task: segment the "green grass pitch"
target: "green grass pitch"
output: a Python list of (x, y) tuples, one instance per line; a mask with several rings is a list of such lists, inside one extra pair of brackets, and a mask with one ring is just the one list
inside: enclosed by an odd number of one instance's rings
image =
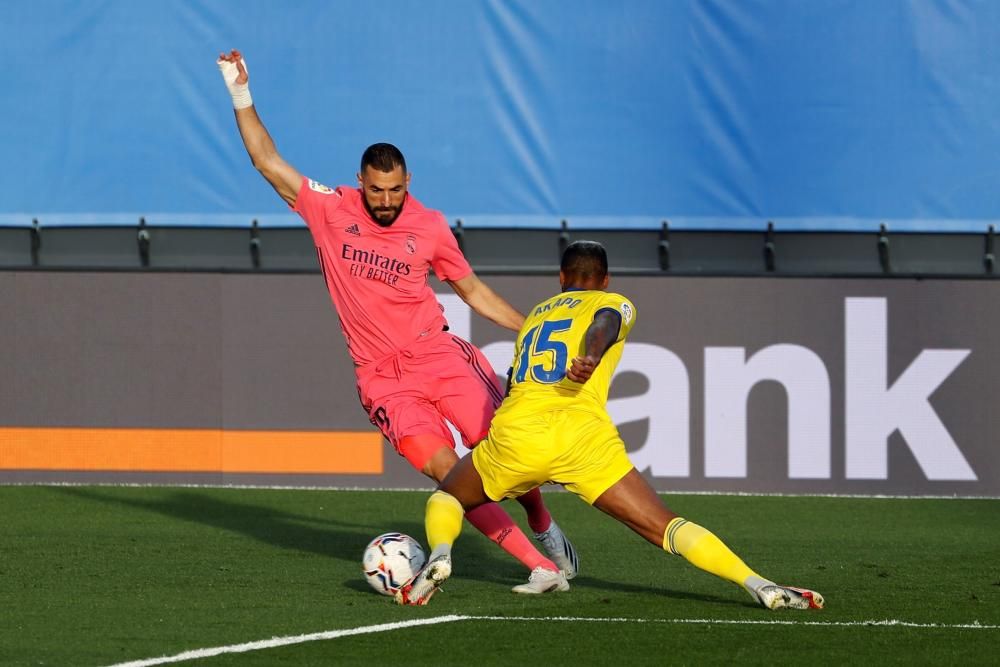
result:
[[(454, 576), (425, 608), (401, 608), (369, 589), (360, 571), (361, 551), (371, 538), (385, 531), (404, 531), (424, 543), (423, 508), (428, 492), (398, 492), (168, 487), (0, 487), (0, 665), (111, 665), (257, 641), (360, 628), (368, 631), (187, 660), (182, 665), (487, 665), (803, 664), (998, 664), (1000, 652), (1000, 500), (665, 495), (674, 511), (713, 530), (762, 575), (824, 593), (828, 608), (815, 612), (769, 612), (752, 604), (745, 592), (647, 544), (622, 526), (566, 493), (546, 493), (549, 506), (581, 553), (581, 572), (567, 593), (521, 598), (508, 590), (527, 576), (518, 564), (467, 525), (456, 546)], [(507, 502), (508, 511), (524, 526), (523, 510)], [(414, 619), (449, 621), (414, 626)]]

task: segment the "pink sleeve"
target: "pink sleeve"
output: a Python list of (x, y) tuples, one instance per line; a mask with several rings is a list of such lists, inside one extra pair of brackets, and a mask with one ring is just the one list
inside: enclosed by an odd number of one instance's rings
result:
[(342, 196), (338, 191), (321, 184), (304, 176), (295, 200), (295, 205), (291, 208), (302, 217), (310, 228), (324, 224), (326, 220), (326, 212), (338, 208), (342, 200)]
[(471, 274), (472, 268), (462, 253), (454, 236), (443, 215), (440, 215), (438, 228), (439, 232), (435, 255), (430, 262), (438, 280), (449, 281), (459, 280)]

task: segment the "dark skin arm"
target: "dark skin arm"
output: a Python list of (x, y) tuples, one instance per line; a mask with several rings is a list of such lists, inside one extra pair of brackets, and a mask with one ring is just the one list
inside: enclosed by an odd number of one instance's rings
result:
[(621, 317), (616, 312), (609, 309), (599, 311), (585, 333), (584, 342), (584, 354), (573, 359), (570, 366), (567, 370), (566, 377), (572, 381), (579, 383), (585, 383), (592, 375), (601, 359), (613, 343), (617, 340), (621, 325)]

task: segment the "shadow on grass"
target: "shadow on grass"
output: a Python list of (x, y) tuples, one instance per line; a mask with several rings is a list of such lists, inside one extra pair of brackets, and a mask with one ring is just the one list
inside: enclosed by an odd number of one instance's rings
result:
[[(259, 542), (294, 551), (311, 553), (360, 566), (362, 550), (373, 537), (387, 530), (385, 523), (364, 521), (359, 512), (351, 512), (351, 507), (330, 508), (330, 514), (319, 516), (290, 511), (269, 505), (223, 498), (219, 494), (190, 489), (157, 489), (155, 497), (95, 487), (53, 487), (60, 493), (82, 500), (115, 505), (153, 513), (246, 536)], [(463, 564), (459, 577), (508, 587), (525, 581), (525, 569), (466, 523), (456, 547), (456, 556)], [(741, 605), (745, 604), (735, 599), (611, 581), (583, 574), (571, 582), (572, 587), (628, 594), (654, 594), (676, 599)], [(393, 529), (421, 538), (424, 533), (423, 523), (416, 521), (394, 521)], [(366, 593), (370, 590), (362, 576), (342, 581), (345, 588)], [(521, 511), (513, 506), (505, 506), (507, 510)], [(238, 491), (232, 490), (231, 495), (238, 498)]]
[(570, 582), (572, 587), (603, 590), (616, 593), (650, 595), (664, 596), (671, 599), (704, 602), (714, 604), (722, 604), (740, 607), (759, 608), (759, 605), (754, 602), (746, 595), (742, 600), (737, 596), (720, 596), (669, 589), (656, 586), (642, 586), (619, 582), (613, 582), (588, 576), (580, 575)]
[[(326, 516), (321, 518), (282, 510), (271, 506), (223, 499), (214, 494), (188, 489), (168, 490), (162, 497), (146, 498), (105, 491), (98, 487), (54, 487), (60, 492), (80, 499), (142, 510), (247, 536), (262, 543), (296, 551), (307, 552), (360, 565), (364, 548), (373, 537), (388, 530), (385, 525)], [(468, 578), (486, 582), (519, 582), (523, 577), (520, 565), (501, 552), (482, 536), (464, 537), (465, 532), (476, 532), (466, 522), (460, 542), (463, 558), (477, 563), (476, 571)], [(394, 522), (392, 530), (412, 535), (423, 543), (424, 525), (415, 521)], [(370, 589), (362, 577), (344, 582), (346, 587), (366, 592)]]

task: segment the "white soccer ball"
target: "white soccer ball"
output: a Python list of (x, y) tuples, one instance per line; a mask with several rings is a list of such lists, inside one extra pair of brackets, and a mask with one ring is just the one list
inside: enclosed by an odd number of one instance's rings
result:
[(420, 544), (411, 537), (405, 534), (395, 532), (382, 534), (374, 539), (366, 546), (363, 556), (363, 569), (365, 577), (374, 590), (385, 595), (392, 596), (423, 567), (426, 561), (426, 556)]

